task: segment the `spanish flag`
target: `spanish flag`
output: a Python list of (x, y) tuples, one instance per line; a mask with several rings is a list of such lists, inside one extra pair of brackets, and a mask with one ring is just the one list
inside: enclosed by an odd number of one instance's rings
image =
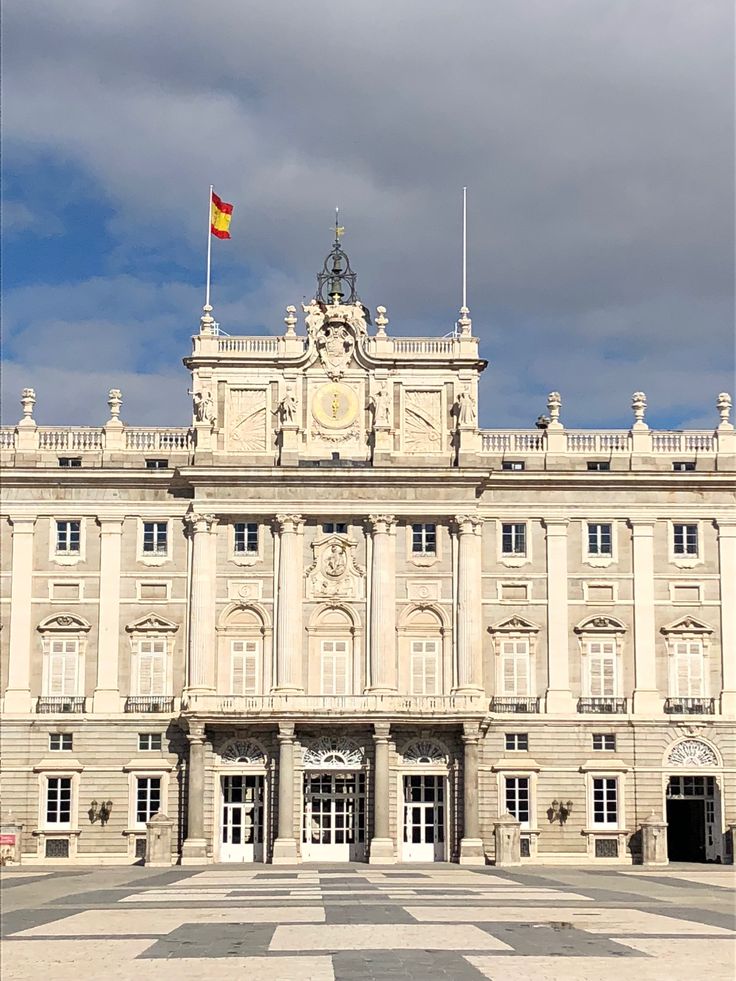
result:
[(233, 205), (222, 201), (220, 197), (213, 192), (211, 195), (211, 234), (221, 239), (230, 239), (229, 228), (232, 216), (233, 209)]

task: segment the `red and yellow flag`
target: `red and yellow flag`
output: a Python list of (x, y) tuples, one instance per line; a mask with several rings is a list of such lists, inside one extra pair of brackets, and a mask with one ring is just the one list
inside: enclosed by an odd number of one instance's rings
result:
[(211, 199), (211, 234), (221, 239), (230, 239), (229, 228), (232, 216), (233, 209), (233, 205), (229, 203), (223, 202), (219, 196), (212, 192)]

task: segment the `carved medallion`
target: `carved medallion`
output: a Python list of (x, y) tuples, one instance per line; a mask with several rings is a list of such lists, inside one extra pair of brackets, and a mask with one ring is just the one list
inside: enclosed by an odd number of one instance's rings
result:
[(357, 544), (353, 541), (337, 536), (331, 535), (313, 542), (314, 561), (306, 571), (307, 589), (310, 598), (358, 599), (363, 596), (363, 580), (366, 572), (355, 560), (354, 554)]
[(333, 382), (320, 386), (313, 394), (311, 407), (313, 416), (320, 426), (332, 432), (349, 430), (356, 421), (359, 409), (358, 397), (355, 391), (347, 385), (337, 382)]

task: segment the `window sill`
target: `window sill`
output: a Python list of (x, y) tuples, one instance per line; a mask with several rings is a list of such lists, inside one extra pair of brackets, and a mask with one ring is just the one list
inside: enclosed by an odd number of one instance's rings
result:
[(164, 554), (154, 554), (142, 554), (138, 556), (138, 561), (143, 564), (149, 566), (160, 566), (172, 560), (168, 553)]
[(256, 552), (251, 553), (246, 552), (242, 553), (232, 553), (230, 556), (230, 561), (236, 565), (246, 567), (252, 566), (262, 561), (262, 557), (260, 553)]
[(438, 554), (434, 553), (411, 553), (409, 561), (417, 567), (427, 568), (435, 564), (440, 560)]
[(70, 554), (62, 553), (57, 553), (52, 556), (52, 562), (58, 565), (67, 566), (72, 566), (77, 564), (82, 561), (82, 557), (81, 553), (74, 553)]
[(613, 556), (597, 555), (586, 555), (584, 561), (586, 565), (596, 568), (605, 568), (615, 563), (615, 560)]
[(531, 562), (531, 557), (524, 555), (501, 555), (499, 559), (500, 563), (505, 566), (511, 568), (519, 568)]
[(701, 557), (694, 555), (690, 556), (684, 555), (672, 555), (669, 562), (678, 568), (685, 569), (690, 569), (695, 567), (704, 563), (704, 561)]

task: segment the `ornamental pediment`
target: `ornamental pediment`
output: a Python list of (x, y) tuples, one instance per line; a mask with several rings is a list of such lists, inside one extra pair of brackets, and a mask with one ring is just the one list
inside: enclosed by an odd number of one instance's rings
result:
[(588, 634), (593, 633), (621, 633), (626, 631), (626, 625), (621, 621), (614, 617), (597, 615), (599, 616), (586, 617), (573, 628), (576, 633), (584, 633)]
[(520, 616), (516, 615), (504, 619), (493, 625), (489, 628), (491, 632), (508, 632), (535, 633), (539, 631), (539, 626)]
[(39, 623), (37, 628), (39, 632), (88, 632), (91, 628), (91, 624), (81, 616), (70, 613), (59, 613), (48, 617)]
[(690, 616), (686, 616), (677, 620), (670, 624), (666, 625), (661, 628), (661, 632), (665, 634), (712, 634), (714, 629), (702, 621)]
[(173, 632), (179, 629), (179, 625), (157, 614), (150, 613), (139, 618), (131, 623), (127, 624), (125, 628), (127, 632), (131, 633), (146, 632)]
[(355, 559), (357, 543), (344, 536), (336, 535), (326, 535), (312, 543), (313, 561), (305, 573), (308, 598), (362, 599), (365, 570)]

